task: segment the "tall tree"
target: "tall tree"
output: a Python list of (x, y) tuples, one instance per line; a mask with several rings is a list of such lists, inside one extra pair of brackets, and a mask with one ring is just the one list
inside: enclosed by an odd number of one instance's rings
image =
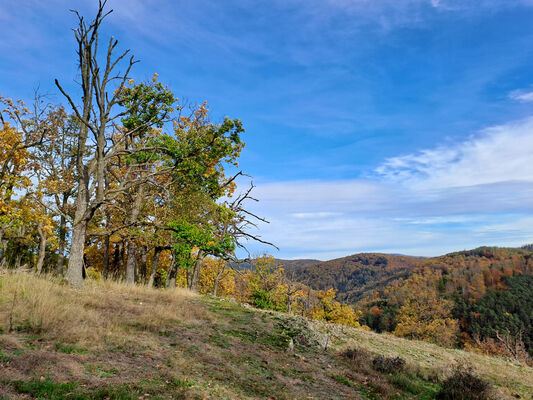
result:
[[(96, 17), (89, 24), (77, 11), (78, 25), (74, 31), (77, 44), (78, 67), (81, 77), (81, 103), (77, 104), (56, 79), (56, 85), (68, 101), (80, 123), (80, 127), (77, 138), (76, 164), (77, 178), (75, 198), (75, 209), (67, 276), (68, 282), (80, 287), (83, 283), (84, 251), (89, 223), (98, 209), (124, 193), (142, 184), (149, 177), (136, 174), (144, 168), (135, 162), (128, 166), (127, 174), (131, 179), (122, 180), (114, 188), (105, 183), (110, 168), (123, 164), (125, 157), (131, 157), (140, 152), (149, 150), (129, 145), (150, 126), (161, 124), (171, 109), (168, 103), (170, 95), (155, 96), (148, 98), (135, 98), (135, 93), (127, 89), (130, 71), (136, 62), (128, 49), (117, 56), (114, 55), (118, 42), (115, 38), (110, 39), (104, 54), (104, 64), (100, 66), (100, 28), (103, 21), (112, 11), (105, 11), (106, 1), (99, 1)], [(130, 129), (126, 126), (119, 126), (121, 119), (133, 118), (136, 122)], [(123, 73), (117, 69), (124, 62), (125, 64)]]

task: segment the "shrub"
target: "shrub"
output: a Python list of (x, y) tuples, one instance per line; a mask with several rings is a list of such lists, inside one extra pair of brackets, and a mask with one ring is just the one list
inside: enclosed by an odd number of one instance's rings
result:
[(406, 362), (403, 358), (397, 357), (391, 358), (379, 355), (374, 358), (372, 363), (375, 370), (382, 373), (391, 373), (401, 371), (405, 366)]
[(491, 393), (492, 389), (489, 383), (473, 373), (471, 368), (467, 368), (463, 366), (459, 366), (455, 370), (452, 375), (442, 382), (442, 388), (436, 398), (439, 400), (488, 400), (492, 398)]
[(265, 291), (261, 289), (256, 289), (252, 294), (252, 304), (256, 307), (262, 309), (273, 309), (274, 307), (270, 294)]
[(367, 351), (363, 349), (353, 348), (349, 348), (342, 352), (341, 355), (342, 357), (355, 364), (359, 364), (364, 363), (369, 364), (371, 359), (371, 354)]

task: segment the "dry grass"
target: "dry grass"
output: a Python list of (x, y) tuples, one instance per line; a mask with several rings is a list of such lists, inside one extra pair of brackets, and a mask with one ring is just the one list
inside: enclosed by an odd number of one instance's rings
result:
[[(0, 381), (0, 399), (4, 388), (9, 398), (26, 398), (14, 392), (13, 382), (48, 377), (55, 382), (76, 382), (86, 390), (127, 385), (125, 392), (153, 393), (161, 398), (214, 398), (275, 398), (284, 399), (317, 398), (368, 398), (429, 399), (412, 391), (406, 394), (398, 383), (399, 379), (416, 382), (422, 376), (421, 388), (434, 386), (435, 379), (448, 376), (457, 363), (469, 363), (476, 373), (497, 385), (503, 397), (531, 398), (533, 391), (533, 369), (509, 360), (442, 348), (435, 345), (335, 325), (303, 321), (296, 317), (244, 308), (230, 301), (198, 296), (184, 290), (163, 291), (105, 281), (87, 281), (84, 290), (76, 290), (51, 277), (39, 277), (29, 274), (0, 274), (0, 330), (0, 368), (6, 381)], [(373, 357), (380, 354), (390, 357), (399, 356), (407, 361), (406, 375), (390, 376), (376, 372), (371, 365)], [(295, 352), (286, 352), (287, 333), (300, 329), (307, 345), (296, 346)], [(338, 355), (347, 349), (358, 349), (356, 356), (346, 358)], [(326, 342), (331, 351), (323, 351)], [(75, 346), (71, 352), (67, 346)]]
[(509, 398), (513, 398), (517, 395), (528, 399), (533, 397), (533, 368), (517, 361), (502, 357), (492, 357), (455, 349), (443, 348), (433, 344), (421, 341), (403, 339), (390, 334), (380, 334), (366, 330), (349, 328), (314, 322), (313, 327), (322, 332), (326, 332), (330, 335), (333, 347), (341, 351), (349, 349), (359, 349), (377, 355), (381, 354), (390, 357), (400, 357), (406, 360), (409, 369), (422, 375), (429, 380), (444, 379), (450, 376), (455, 368), (460, 365), (471, 366), (474, 372), (494, 384), (500, 395)]
[(152, 332), (157, 331), (177, 322), (186, 321), (190, 324), (202, 320), (202, 309), (189, 300), (195, 295), (185, 290), (164, 291), (138, 286), (129, 286), (107, 281), (87, 281), (84, 290), (76, 290), (64, 284), (58, 279), (50, 277), (43, 279), (30, 274), (15, 273), (0, 275), (0, 328), (4, 331), (14, 330), (39, 334), (44, 334), (51, 339), (68, 343), (75, 343), (93, 348), (103, 341), (124, 340), (125, 335), (134, 329)]

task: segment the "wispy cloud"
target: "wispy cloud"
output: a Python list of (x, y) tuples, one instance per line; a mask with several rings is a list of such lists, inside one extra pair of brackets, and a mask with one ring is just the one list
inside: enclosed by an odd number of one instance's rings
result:
[[(530, 164), (533, 151), (533, 117), (515, 122), (488, 128), (463, 141), (388, 159), (377, 170), (377, 175), (367, 180), (277, 182), (258, 184), (256, 196), (262, 200), (253, 206), (254, 212), (266, 217), (272, 223), (261, 227), (261, 234), (281, 247), (281, 257), (310, 257), (322, 259), (341, 256), (361, 251), (379, 251), (421, 255), (432, 255), (484, 245), (516, 246), (533, 241), (533, 169)], [(251, 246), (257, 252), (272, 250), (259, 246)]]
[(425, 149), (413, 154), (390, 158), (376, 169), (377, 173), (388, 180), (428, 188), (439, 188), (460, 187), (514, 181), (524, 181), (533, 182), (533, 169), (530, 165), (533, 152), (533, 117), (523, 120), (486, 129), (473, 136), (468, 140), (453, 144), (441, 146), (433, 149)]
[(511, 99), (523, 102), (529, 102), (533, 101), (533, 90), (526, 91), (522, 90), (517, 90), (510, 93), (509, 96)]

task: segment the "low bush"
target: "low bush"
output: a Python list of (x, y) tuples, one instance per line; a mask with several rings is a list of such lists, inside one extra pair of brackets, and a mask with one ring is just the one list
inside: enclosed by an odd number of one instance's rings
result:
[(372, 360), (373, 368), (377, 371), (383, 373), (391, 373), (401, 371), (405, 367), (406, 361), (399, 357), (391, 357), (391, 358), (379, 355)]
[(492, 387), (488, 382), (474, 374), (471, 368), (460, 366), (455, 369), (452, 375), (442, 382), (442, 387), (436, 398), (439, 400), (488, 400), (492, 398)]

